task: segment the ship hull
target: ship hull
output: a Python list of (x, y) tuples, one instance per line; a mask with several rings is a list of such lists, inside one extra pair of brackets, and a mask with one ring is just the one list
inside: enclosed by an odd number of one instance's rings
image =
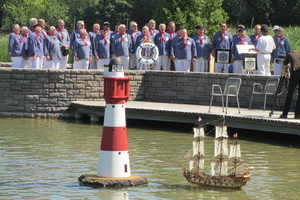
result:
[(246, 185), (246, 184), (250, 179), (250, 174), (247, 173), (235, 176), (231, 175), (227, 176), (211, 176), (207, 175), (204, 173), (198, 173), (194, 171), (191, 171), (183, 170), (183, 175), (189, 183), (198, 185), (202, 187), (218, 188), (227, 189), (239, 189), (244, 186)]

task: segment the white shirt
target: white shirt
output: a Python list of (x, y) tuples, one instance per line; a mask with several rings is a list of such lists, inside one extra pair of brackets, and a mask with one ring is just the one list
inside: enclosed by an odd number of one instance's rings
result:
[(261, 36), (258, 40), (258, 42), (256, 48), (257, 49), (261, 51), (259, 53), (269, 54), (273, 52), (272, 51), (276, 48), (275, 42), (274, 44), (274, 39), (269, 35), (265, 36)]

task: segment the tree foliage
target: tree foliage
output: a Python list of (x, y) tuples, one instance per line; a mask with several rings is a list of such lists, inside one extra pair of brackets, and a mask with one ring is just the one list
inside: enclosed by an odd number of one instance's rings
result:
[(153, 17), (166, 23), (172, 20), (176, 22), (177, 26), (182, 26), (188, 29), (190, 33), (193, 33), (196, 25), (201, 25), (205, 26), (208, 34), (211, 35), (215, 33), (219, 29), (218, 25), (222, 22), (228, 19), (227, 15), (221, 7), (222, 3), (222, 0), (206, 1), (208, 0), (188, 0), (184, 1), (176, 0), (161, 0), (160, 3), (161, 7), (157, 7)]
[(230, 19), (229, 23), (236, 24), (244, 24), (248, 27), (252, 27), (256, 24), (260, 24), (264, 23), (266, 24), (273, 25), (277, 24), (282, 26), (295, 25), (300, 25), (300, 14), (299, 16), (300, 0), (288, 0), (290, 1), (282, 0), (224, 0), (222, 6), (227, 13)]
[(147, 23), (151, 18), (155, 19), (158, 23), (167, 23), (172, 20), (176, 22), (177, 26), (183, 26), (192, 31), (196, 25), (204, 25), (207, 29), (209, 35), (213, 34), (218, 28), (218, 24), (223, 21), (229, 20), (228, 22), (234, 24), (244, 24), (248, 27), (257, 23), (262, 23), (284, 25), (300, 25), (300, 17), (299, 12), (300, 4), (300, 0), (212, 0), (137, 0), (62, 0), (0, 0), (0, 9), (4, 10), (4, 18), (1, 31), (10, 32), (12, 24), (28, 25), (29, 18), (42, 18), (46, 20), (48, 26), (55, 25), (58, 19), (64, 19), (66, 23), (66, 27), (70, 30), (74, 29), (75, 22), (79, 20), (84, 20), (89, 31), (94, 23), (102, 23), (107, 20), (113, 24), (119, 22), (127, 24), (132, 20), (137, 21), (140, 27)]

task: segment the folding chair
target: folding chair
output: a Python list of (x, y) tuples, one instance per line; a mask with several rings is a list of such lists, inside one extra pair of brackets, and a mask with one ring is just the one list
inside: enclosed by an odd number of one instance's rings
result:
[[(279, 82), (280, 79), (277, 77), (268, 76), (266, 80), (265, 86), (263, 88), (262, 84), (258, 83), (254, 83), (250, 102), (249, 107), (249, 111), (251, 108), (254, 94), (255, 95), (264, 95), (264, 106), (263, 110), (265, 111), (266, 107), (266, 103), (267, 95), (275, 95), (276, 93)], [(279, 108), (279, 102), (277, 97), (277, 104)], [(278, 95), (279, 95), (282, 93), (280, 92)]]
[(227, 114), (228, 100), (229, 97), (236, 97), (239, 114), (240, 114), (240, 110), (239, 101), (238, 97), (241, 84), (242, 80), (239, 78), (233, 78), (231, 77), (227, 79), (226, 82), (225, 86), (224, 91), (222, 91), (221, 86), (217, 84), (213, 84), (212, 87), (212, 92), (210, 104), (208, 113), (209, 112), (210, 112), (213, 99), (214, 96), (221, 97), (222, 99), (222, 110), (224, 113), (224, 97), (226, 97), (226, 109), (225, 113)]

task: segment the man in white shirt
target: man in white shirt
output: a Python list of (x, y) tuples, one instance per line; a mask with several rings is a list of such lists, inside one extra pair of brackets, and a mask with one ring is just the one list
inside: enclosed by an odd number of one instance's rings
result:
[(257, 45), (255, 49), (249, 49), (257, 52), (257, 64), (258, 70), (257, 74), (269, 76), (271, 75), (270, 68), (271, 54), (276, 47), (274, 40), (269, 34), (268, 27), (267, 25), (263, 24), (261, 28), (261, 31), (262, 35), (258, 40)]

